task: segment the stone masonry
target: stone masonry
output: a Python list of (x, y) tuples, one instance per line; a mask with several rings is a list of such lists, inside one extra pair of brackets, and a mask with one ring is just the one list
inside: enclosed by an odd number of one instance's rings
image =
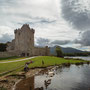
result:
[(46, 56), (50, 55), (50, 50), (47, 45), (45, 48), (35, 47), (34, 44), (34, 36), (35, 30), (31, 28), (30, 28), (28, 24), (24, 24), (20, 29), (17, 29), (14, 31), (15, 35), (15, 39), (11, 41), (13, 42), (8, 43), (7, 52), (15, 53), (15, 56), (17, 54), (19, 56)]

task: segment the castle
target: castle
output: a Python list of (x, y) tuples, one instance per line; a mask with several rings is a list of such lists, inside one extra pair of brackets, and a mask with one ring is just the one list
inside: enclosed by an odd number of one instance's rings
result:
[(50, 54), (50, 50), (48, 46), (44, 47), (45, 48), (39, 47), (35, 47), (34, 44), (34, 35), (35, 31), (32, 27), (31, 29), (28, 24), (24, 24), (20, 29), (17, 29), (14, 31), (15, 35), (15, 39), (8, 43), (7, 52), (10, 53), (11, 53), (16, 56), (48, 56)]

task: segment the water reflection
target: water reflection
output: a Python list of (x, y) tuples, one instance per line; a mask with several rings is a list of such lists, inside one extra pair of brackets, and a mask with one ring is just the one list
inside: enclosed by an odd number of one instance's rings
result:
[[(90, 65), (84, 64), (82, 65), (77, 65), (79, 66), (73, 65), (71, 65), (71, 66), (67, 68), (67, 67), (58, 68), (56, 71), (56, 73), (54, 77), (48, 77), (47, 79), (47, 76), (43, 75), (44, 76), (40, 75), (35, 77), (35, 87), (40, 87), (41, 85), (44, 89), (45, 90), (90, 90)], [(51, 78), (51, 83), (46, 89), (43, 83), (45, 79), (46, 81), (48, 79)]]
[(35, 84), (34, 79), (34, 75), (33, 77), (25, 79), (20, 82), (16, 85), (16, 89), (14, 90), (34, 90), (34, 82)]
[(49, 80), (45, 80), (44, 83), (46, 90), (48, 87), (51, 83), (51, 79), (47, 79)]
[[(43, 71), (38, 75), (34, 77), (29, 78), (22, 81), (18, 84), (16, 90), (90, 90), (90, 65), (85, 64), (83, 65), (78, 65), (80, 66), (72, 65), (69, 67), (56, 68), (52, 70), (45, 70)], [(51, 74), (53, 75), (50, 75)]]

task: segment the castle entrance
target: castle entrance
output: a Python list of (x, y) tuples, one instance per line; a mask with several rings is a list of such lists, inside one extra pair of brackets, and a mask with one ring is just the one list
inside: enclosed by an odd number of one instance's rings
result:
[(25, 53), (22, 53), (21, 56), (25, 57)]
[(29, 53), (27, 53), (27, 56), (29, 56)]

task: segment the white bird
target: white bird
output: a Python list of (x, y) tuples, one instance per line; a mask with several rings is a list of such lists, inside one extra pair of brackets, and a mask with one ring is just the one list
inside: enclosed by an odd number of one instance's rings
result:
[(48, 75), (51, 77), (53, 77), (55, 75), (54, 72), (50, 71), (49, 73), (48, 71)]

